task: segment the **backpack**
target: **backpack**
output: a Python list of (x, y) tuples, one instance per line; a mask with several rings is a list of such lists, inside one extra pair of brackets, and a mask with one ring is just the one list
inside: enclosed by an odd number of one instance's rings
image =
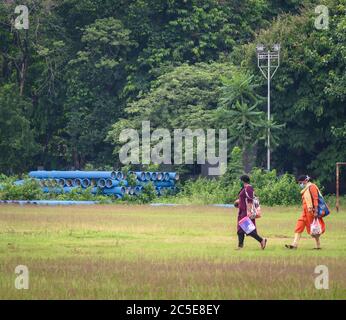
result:
[[(260, 218), (262, 215), (259, 198), (254, 194), (252, 199), (249, 197), (246, 191), (246, 187), (245, 189), (246, 199), (247, 212), (247, 216), (251, 219), (253, 219)], [(248, 198), (249, 198), (252, 200), (252, 204), (251, 206), (248, 202)]]
[[(319, 189), (317, 187), (318, 193), (318, 217), (320, 217), (320, 218), (328, 216), (330, 213), (329, 207), (328, 206), (321, 193)], [(312, 199), (312, 197), (310, 189), (309, 190)]]

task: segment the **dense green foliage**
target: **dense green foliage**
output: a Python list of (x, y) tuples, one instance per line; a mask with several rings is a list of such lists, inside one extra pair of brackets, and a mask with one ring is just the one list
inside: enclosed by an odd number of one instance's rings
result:
[[(235, 146), (241, 147), (244, 170), (248, 171), (253, 167), (263, 167), (265, 163), (265, 132), (269, 126), (273, 134), (273, 166), (280, 173), (312, 173), (325, 184), (332, 182), (335, 162), (346, 160), (345, 138), (346, 26), (346, 0), (324, 0), (330, 11), (330, 25), (328, 30), (317, 30), (314, 26), (314, 7), (321, 1), (305, 0), (275, 1), (271, 0), (131, 0), (34, 0), (20, 1), (1, 1), (0, 13), (0, 171), (9, 174), (22, 173), (40, 166), (46, 169), (81, 169), (88, 165), (98, 168), (121, 167), (117, 153), (121, 145), (117, 138), (122, 128), (138, 128), (142, 120), (150, 120), (153, 128), (228, 128), (230, 151)], [(273, 119), (269, 122), (265, 121), (265, 82), (258, 71), (255, 56), (255, 46), (259, 41), (268, 44), (280, 42), (282, 46), (282, 64), (273, 81), (272, 100)], [(30, 8), (30, 30), (18, 30), (13, 27), (15, 5), (24, 3)], [(196, 166), (185, 166), (178, 169), (188, 174), (196, 172)]]
[[(277, 20), (269, 29), (261, 31), (256, 42), (268, 43), (281, 42), (282, 46), (282, 64), (279, 71), (273, 79), (272, 103), (275, 119), (279, 122), (286, 123), (286, 127), (281, 134), (278, 147), (274, 153), (275, 168), (291, 172), (310, 172), (326, 183), (334, 180), (335, 162), (346, 160), (345, 136), (344, 132), (346, 112), (345, 104), (346, 94), (345, 88), (346, 78), (346, 39), (345, 35), (346, 21), (346, 1), (336, 1), (332, 0), (321, 2), (327, 5), (330, 14), (328, 30), (316, 30), (314, 26), (314, 9), (310, 6), (298, 16), (286, 15)], [(238, 62), (242, 61), (243, 65), (255, 73), (254, 56), (254, 42), (242, 47), (234, 56)]]
[(144, 185), (141, 193), (137, 196), (129, 196), (125, 195), (125, 196), (122, 200), (128, 203), (134, 203), (143, 204), (152, 202), (157, 199), (157, 195), (155, 187), (152, 183), (149, 183)]
[(0, 179), (0, 200), (67, 200), (90, 201), (97, 201), (101, 203), (105, 203), (117, 200), (112, 196), (105, 196), (100, 193), (95, 195), (91, 193), (91, 188), (84, 189), (80, 188), (75, 188), (69, 193), (63, 193), (62, 191), (58, 194), (53, 192), (47, 193), (43, 193), (42, 189), (38, 182), (28, 177), (25, 177), (23, 184), (17, 184), (13, 183), (18, 179), (15, 176), (11, 177), (7, 177), (3, 175)]
[(35, 181), (30, 179), (26, 179), (22, 185), (15, 185), (14, 182), (16, 179), (16, 177), (4, 177), (1, 179), (0, 196), (0, 200), (36, 200), (43, 199), (44, 195), (39, 184)]
[[(35, 180), (25, 177), (23, 184), (17, 185), (13, 183), (17, 180), (16, 176), (8, 177), (4, 175), (0, 175), (0, 200), (66, 200), (89, 201), (97, 201), (101, 203), (121, 203), (136, 204), (159, 203), (194, 204), (222, 204), (226, 203), (231, 204), (238, 198), (238, 194), (241, 188), (239, 177), (242, 173), (240, 151), (236, 146), (232, 152), (233, 157), (227, 172), (221, 179), (215, 179), (199, 178), (195, 180), (190, 179), (183, 184), (177, 183), (177, 191), (168, 191), (159, 197), (152, 183), (145, 184), (141, 193), (137, 196), (125, 194), (123, 198), (119, 200), (116, 196), (103, 195), (101, 191), (97, 194), (93, 194), (90, 187), (86, 189), (78, 188), (73, 189), (70, 193), (43, 193), (40, 185)], [(296, 205), (301, 203), (300, 189), (296, 182), (295, 177), (290, 174), (286, 174), (278, 176), (276, 170), (268, 172), (258, 168), (253, 168), (250, 174), (251, 178), (251, 183), (255, 189), (256, 195), (260, 198), (261, 204), (269, 206), (284, 205)], [(335, 207), (335, 195), (324, 195), (331, 209)], [(324, 189), (318, 181), (316, 181), (323, 193)], [(341, 197), (342, 204), (345, 204), (345, 197)]]
[[(295, 205), (300, 203), (301, 199), (300, 194), (300, 190), (293, 175), (286, 174), (278, 177), (275, 170), (267, 172), (257, 168), (254, 168), (251, 173), (252, 184), (255, 189), (255, 193), (259, 197), (261, 204), (272, 206), (277, 205)], [(241, 188), (239, 179), (231, 181), (225, 188), (221, 180), (202, 178), (200, 178), (195, 181), (187, 181), (182, 189), (182, 191), (173, 198), (168, 197), (165, 201), (186, 204), (213, 204), (232, 203), (238, 198), (238, 194)]]

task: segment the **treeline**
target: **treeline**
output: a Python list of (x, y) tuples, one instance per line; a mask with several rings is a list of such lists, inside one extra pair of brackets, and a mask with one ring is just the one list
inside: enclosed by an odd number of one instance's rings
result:
[[(7, 174), (20, 173), (41, 166), (47, 169), (69, 169), (121, 167), (116, 153), (119, 149), (118, 134), (122, 128), (137, 128), (142, 120), (150, 120), (152, 127), (179, 128), (228, 128), (230, 150), (236, 145), (241, 146), (244, 169), (265, 165), (265, 133), (269, 125), (273, 133), (273, 166), (280, 172), (310, 172), (325, 183), (332, 182), (335, 162), (346, 159), (345, 99), (346, 93), (345, 47), (346, 1), (328, 0), (322, 2), (330, 9), (329, 29), (317, 30), (314, 25), (315, 16), (314, 7), (322, 1), (220, 0), (42, 0), (15, 1), (7, 0), (0, 3), (0, 171)], [(255, 46), (259, 41), (269, 45), (280, 41), (282, 48), (282, 64), (273, 81), (272, 100), (273, 119), (268, 123), (265, 119), (265, 83), (256, 67)], [(29, 30), (17, 30), (13, 25), (16, 5), (28, 5), (30, 22)], [(185, 166), (185, 172), (192, 170), (190, 166)]]

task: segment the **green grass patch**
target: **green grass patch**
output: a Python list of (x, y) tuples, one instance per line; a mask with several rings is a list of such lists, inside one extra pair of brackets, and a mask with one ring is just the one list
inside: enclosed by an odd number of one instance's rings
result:
[[(236, 231), (236, 210), (206, 206), (154, 207), (146, 206), (109, 205), (81, 207), (42, 207), (28, 206), (24, 207), (4, 205), (0, 208), (0, 299), (260, 299), (346, 299), (346, 293), (346, 230), (345, 209), (326, 218), (327, 232), (322, 238), (323, 251), (312, 250), (314, 242), (306, 233), (302, 239), (300, 247), (296, 252), (285, 249), (283, 244), (291, 242), (296, 220), (300, 214), (300, 207), (264, 207), (264, 217), (258, 220), (259, 233), (268, 238), (268, 247), (263, 252), (252, 238), (246, 238), (243, 251), (236, 251), (237, 242)], [(30, 289), (21, 291), (14, 288), (15, 276), (14, 269), (18, 264), (27, 265), (30, 273)], [(322, 263), (328, 266), (330, 277), (329, 290), (317, 290), (314, 286), (314, 268)]]

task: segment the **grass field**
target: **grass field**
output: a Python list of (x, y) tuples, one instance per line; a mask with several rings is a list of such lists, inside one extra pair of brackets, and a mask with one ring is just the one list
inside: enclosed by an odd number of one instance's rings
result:
[[(283, 245), (291, 241), (296, 220), (301, 210), (293, 207), (264, 208), (265, 216), (257, 221), (259, 233), (269, 238), (266, 251), (260, 250), (258, 243), (250, 238), (245, 239), (245, 249), (236, 252), (237, 240), (235, 231), (236, 223), (236, 210), (204, 206), (155, 207), (145, 206), (124, 206), (42, 207), (1, 205), (0, 210), (0, 299), (327, 299), (346, 299), (346, 210), (333, 214), (326, 219), (327, 230), (322, 239), (322, 251), (312, 250), (314, 241), (305, 234), (297, 251), (288, 251)], [(14, 269), (19, 264), (28, 266), (30, 274), (30, 286), (28, 290), (16, 290), (14, 284), (16, 275)], [(314, 283), (316, 266), (323, 264), (329, 268), (329, 290), (316, 290)]]

